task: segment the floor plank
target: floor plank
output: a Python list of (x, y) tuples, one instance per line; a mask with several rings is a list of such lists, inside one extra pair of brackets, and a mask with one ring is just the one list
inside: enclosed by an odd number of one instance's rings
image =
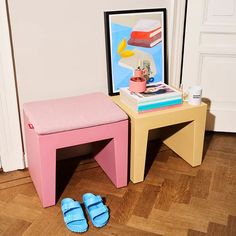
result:
[(60, 203), (64, 197), (70, 197), (82, 202), (83, 193), (90, 192), (101, 195), (110, 211), (110, 218), (108, 224), (102, 228), (95, 228), (88, 217), (89, 230), (84, 235), (97, 235), (102, 236), (113, 235), (150, 236), (154, 235), (181, 236), (219, 236), (236, 236), (236, 134), (216, 133), (206, 133), (204, 149), (204, 160), (200, 166), (193, 168), (180, 158), (166, 146), (155, 140), (149, 141), (147, 156), (148, 161), (145, 178), (142, 183), (134, 184), (130, 181), (127, 187), (116, 189), (103, 171), (90, 155), (82, 158), (62, 159), (57, 162), (57, 202), (55, 206), (43, 209), (27, 170), (6, 173), (0, 172), (0, 235), (74, 235), (65, 226), (61, 212)]

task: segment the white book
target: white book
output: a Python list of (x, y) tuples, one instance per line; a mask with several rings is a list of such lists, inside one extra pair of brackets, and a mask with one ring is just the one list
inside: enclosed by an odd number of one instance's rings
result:
[(161, 32), (162, 30), (160, 27), (158, 30), (154, 31), (151, 33), (150, 33), (149, 37), (151, 38)]
[(120, 97), (136, 105), (145, 104), (151, 103), (157, 101), (161, 101), (170, 98), (182, 98), (182, 94), (181, 92), (162, 82), (159, 82), (159, 83), (152, 85), (147, 86), (147, 88), (145, 92), (139, 93), (135, 93), (130, 91), (128, 87), (124, 88), (120, 88)]
[(161, 24), (159, 20), (145, 19), (140, 19), (134, 26), (132, 29), (133, 31), (137, 31), (148, 32), (156, 29), (157, 28), (161, 27)]
[(161, 38), (156, 40), (150, 44), (150, 47), (152, 47), (161, 42), (163, 40)]

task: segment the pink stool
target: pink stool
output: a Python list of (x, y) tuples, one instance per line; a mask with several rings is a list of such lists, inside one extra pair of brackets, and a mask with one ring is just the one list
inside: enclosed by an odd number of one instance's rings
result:
[(25, 136), (28, 164), (30, 174), (36, 189), (44, 207), (55, 205), (56, 201), (56, 149), (103, 140), (110, 139), (107, 145), (100, 152), (96, 153), (95, 159), (117, 188), (127, 186), (128, 142), (128, 116), (103, 93), (93, 93), (74, 97), (28, 103), (23, 105), (24, 115)]

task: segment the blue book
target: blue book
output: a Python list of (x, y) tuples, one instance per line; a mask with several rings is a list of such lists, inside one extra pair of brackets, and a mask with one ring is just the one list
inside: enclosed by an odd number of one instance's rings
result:
[(182, 104), (183, 100), (182, 99), (182, 93), (176, 89), (162, 82), (158, 83), (147, 87), (146, 91), (137, 93), (138, 92), (134, 92), (130, 91), (128, 87), (120, 89), (120, 98), (123, 103), (130, 107), (137, 112), (144, 112), (157, 109), (162, 109), (169, 108), (169, 107)]
[(174, 99), (170, 99), (162, 101), (151, 103), (145, 105), (141, 105), (137, 107), (137, 111), (140, 112), (148, 111), (151, 110), (164, 108), (176, 105), (182, 104), (182, 98), (172, 98)]

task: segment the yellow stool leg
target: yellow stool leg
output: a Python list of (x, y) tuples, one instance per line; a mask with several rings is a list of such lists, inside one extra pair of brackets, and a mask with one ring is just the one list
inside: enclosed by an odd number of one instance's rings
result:
[(144, 128), (138, 123), (131, 125), (131, 145), (130, 170), (130, 178), (133, 183), (137, 183), (143, 181), (144, 179), (144, 175), (146, 158), (146, 154), (148, 138), (148, 130)]
[(191, 165), (193, 165), (192, 160), (193, 160), (194, 140), (194, 122), (189, 122), (191, 123), (185, 124), (177, 125), (177, 130), (172, 128), (172, 130), (165, 130), (169, 136), (165, 139), (163, 141), (168, 147), (176, 153), (187, 162)]
[(172, 132), (170, 136), (166, 138), (165, 138), (163, 142), (171, 149), (192, 166), (197, 166), (201, 164), (202, 160), (203, 146), (204, 142), (205, 126), (206, 111), (206, 107), (203, 107), (200, 112), (198, 111), (193, 121), (186, 124), (176, 125), (180, 127), (181, 128), (176, 131), (172, 127)]

